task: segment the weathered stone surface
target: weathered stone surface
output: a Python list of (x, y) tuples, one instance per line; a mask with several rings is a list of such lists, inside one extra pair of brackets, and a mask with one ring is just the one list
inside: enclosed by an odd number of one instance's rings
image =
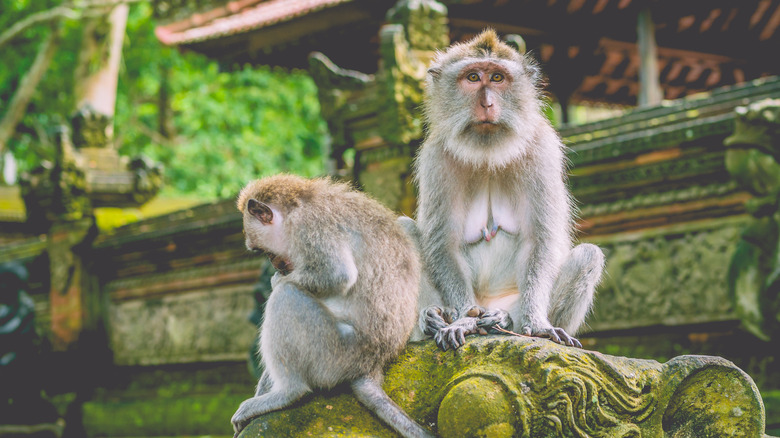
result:
[(740, 242), (734, 252), (729, 272), (729, 289), (739, 315), (745, 328), (760, 338), (766, 340), (777, 337), (780, 332), (780, 253), (778, 249), (780, 241), (780, 208), (777, 203), (780, 198), (780, 99), (766, 99), (735, 110), (737, 117), (734, 133), (723, 142), (729, 147), (726, 153), (725, 161), (726, 167), (736, 181), (755, 197), (745, 202), (745, 208), (753, 217), (743, 231)]
[(170, 295), (157, 299), (120, 301), (109, 305), (110, 340), (115, 363), (121, 365), (143, 365), (207, 361), (240, 360), (246, 358), (248, 350), (254, 339), (255, 331), (246, 320), (247, 315), (254, 305), (250, 286), (240, 286), (206, 289), (179, 295)]
[(729, 297), (726, 269), (739, 240), (746, 219), (735, 218), (673, 229), (650, 230), (584, 239), (600, 246), (607, 256), (606, 275), (597, 292), (593, 314), (588, 319), (588, 325), (594, 331), (635, 328), (641, 326), (670, 325), (737, 320), (733, 302)]
[[(679, 356), (663, 364), (654, 361), (612, 356), (558, 345), (543, 339), (496, 336), (472, 338), (458, 351), (440, 351), (433, 342), (413, 343), (387, 371), (385, 390), (411, 417), (443, 437), (523, 437), (594, 436), (617, 437), (660, 436), (675, 437), (762, 437), (765, 425), (764, 406), (755, 384), (749, 376), (725, 359), (708, 356)], [(259, 417), (239, 436), (245, 438), (259, 436), (360, 436), (383, 437), (395, 435), (343, 389), (310, 398), (288, 409)]]

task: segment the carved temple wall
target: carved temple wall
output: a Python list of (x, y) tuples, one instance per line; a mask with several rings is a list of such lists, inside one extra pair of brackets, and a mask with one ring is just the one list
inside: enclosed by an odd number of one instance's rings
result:
[[(742, 329), (742, 317), (728, 283), (728, 269), (746, 227), (752, 220), (745, 203), (753, 198), (727, 171), (725, 139), (735, 131), (738, 107), (780, 95), (780, 78), (768, 78), (637, 111), (613, 119), (561, 129), (561, 135), (570, 148), (571, 174), (569, 182), (580, 209), (580, 239), (600, 245), (607, 255), (607, 273), (588, 323), (590, 330), (583, 339), (586, 349), (617, 355), (664, 360), (687, 353), (723, 356), (746, 370), (765, 394), (768, 426), (780, 427), (780, 395), (780, 366), (775, 359), (778, 339), (761, 340)], [(38, 326), (62, 357), (80, 353), (71, 349), (85, 332), (104, 330), (111, 363), (90, 382), (94, 391), (84, 406), (84, 421), (89, 433), (111, 436), (146, 435), (229, 434), (229, 416), (251, 391), (252, 377), (245, 366), (256, 331), (248, 316), (256, 307), (255, 290), (264, 262), (245, 251), (239, 213), (230, 199), (123, 226), (110, 234), (92, 235), (82, 224), (64, 225), (58, 231), (13, 242), (0, 248), (0, 262), (15, 260), (26, 264), (32, 276), (29, 291), (36, 303)], [(311, 72), (318, 84), (322, 106), (332, 134), (337, 168), (395, 211), (413, 214), (415, 193), (410, 181), (410, 163), (423, 134), (416, 109), (420, 101), (418, 85), (431, 48), (447, 43), (430, 37), (441, 32), (415, 33), (390, 24), (381, 34), (384, 63), (376, 76), (340, 69), (318, 54), (311, 58)], [(170, 429), (171, 418), (196, 418)], [(86, 244), (70, 243), (69, 235), (75, 236)], [(58, 260), (58, 270), (51, 270), (51, 260)], [(344, 159), (347, 151), (354, 152), (353, 160)]]
[[(724, 164), (724, 139), (733, 133), (737, 107), (780, 93), (780, 79), (772, 78), (718, 91), (706, 97), (672, 102), (665, 106), (632, 112), (618, 118), (560, 130), (571, 149), (571, 186), (581, 211), (580, 239), (599, 244), (607, 255), (607, 273), (588, 323), (590, 331), (582, 340), (587, 349), (616, 355), (664, 360), (686, 353), (726, 356), (747, 372), (765, 394), (768, 426), (780, 423), (774, 392), (780, 388), (780, 373), (772, 343), (763, 341), (740, 329), (740, 318), (728, 287), (728, 266), (750, 217), (744, 203), (752, 197), (729, 176)], [(256, 331), (247, 318), (256, 305), (253, 295), (264, 261), (245, 251), (239, 215), (232, 200), (225, 200), (138, 222), (94, 238), (88, 246), (75, 249), (90, 281), (81, 280), (82, 287), (101, 304), (96, 319), (104, 323), (113, 366), (107, 375), (125, 377), (98, 385), (93, 399), (85, 404), (85, 421), (89, 429), (120, 437), (131, 425), (134, 417), (148, 417), (148, 400), (158, 400), (158, 410), (171, 414), (199, 402), (205, 418), (229, 416), (253, 383), (246, 362)], [(36, 302), (39, 330), (55, 339), (64, 325), (55, 322), (68, 318), (68, 309), (52, 306), (54, 284), (49, 276), (49, 258), (58, 253), (49, 234), (2, 247), (0, 261), (21, 260), (32, 271), (31, 293)], [(397, 182), (395, 193), (404, 193), (409, 164), (391, 151), (409, 149), (377, 146), (362, 157), (377, 157), (356, 175)], [(217, 420), (192, 428), (221, 433)], [(404, 197), (396, 196), (397, 203), (383, 199), (399, 210)], [(168, 421), (161, 416), (157, 424), (161, 429)], [(71, 312), (90, 311), (86, 305)], [(371, 183), (362, 183), (365, 190), (371, 192)], [(220, 400), (220, 409), (207, 404)]]

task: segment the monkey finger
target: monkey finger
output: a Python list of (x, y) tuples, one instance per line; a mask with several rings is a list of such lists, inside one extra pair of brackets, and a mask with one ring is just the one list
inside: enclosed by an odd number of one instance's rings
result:
[[(498, 309), (496, 310), (487, 310), (477, 322), (477, 327), (491, 329), (497, 326), (505, 330), (512, 330), (513, 326), (513, 322), (507, 311)], [(491, 330), (495, 333), (498, 333), (498, 330)]]
[(445, 339), (444, 332), (441, 330), (434, 335), (434, 340), (437, 346), (443, 350), (443, 351), (447, 351), (447, 350), (449, 346)]
[(434, 318), (435, 316), (441, 317), (443, 310), (441, 307), (435, 306), (430, 306), (423, 310), (424, 314), (428, 317)]
[(465, 330), (461, 329), (459, 329), (455, 331), (457, 342), (458, 340), (458, 345), (455, 347), (456, 349), (465, 344), (465, 334), (466, 336)]
[(576, 338), (572, 337), (565, 332), (562, 328), (555, 328), (554, 330), (560, 337), (564, 341), (565, 345), (581, 348), (582, 346), (580, 342)]
[(531, 336), (545, 338), (549, 339), (554, 342), (560, 344), (564, 343), (561, 338), (557, 333), (555, 328), (551, 328), (549, 329), (542, 329), (538, 331), (531, 334)]
[(444, 310), (437, 306), (430, 306), (422, 311), (421, 317), (421, 321), (423, 329), (423, 333), (428, 336), (435, 336), (438, 331), (447, 326), (447, 323), (443, 317)]
[[(456, 329), (454, 330), (450, 330), (448, 335), (447, 340), (449, 344), (452, 348), (454, 350), (458, 349), (464, 342), (465, 344), (465, 338), (463, 334), (460, 330)], [(460, 342), (460, 338), (464, 338), (462, 342)]]
[(436, 336), (438, 332), (446, 327), (446, 325), (438, 323), (434, 321), (425, 321), (423, 333), (428, 336)]
[(564, 344), (564, 343), (558, 334), (553, 330), (551, 330), (548, 334), (548, 336), (552, 341), (557, 343), (560, 344)]

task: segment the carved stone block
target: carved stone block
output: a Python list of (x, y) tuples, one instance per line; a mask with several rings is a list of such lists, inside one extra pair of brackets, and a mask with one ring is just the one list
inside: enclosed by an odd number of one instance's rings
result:
[[(387, 371), (385, 390), (412, 418), (443, 437), (609, 437), (671, 436), (763, 437), (765, 425), (764, 406), (756, 386), (749, 376), (724, 358), (705, 356), (679, 356), (663, 364), (656, 361), (618, 357), (559, 345), (543, 339), (499, 336), (473, 337), (458, 351), (441, 351), (431, 341), (412, 344)], [(259, 417), (238, 436), (246, 438), (257, 436), (356, 436), (389, 437), (395, 434), (376, 419), (344, 389), (339, 389), (312, 398), (291, 408)]]

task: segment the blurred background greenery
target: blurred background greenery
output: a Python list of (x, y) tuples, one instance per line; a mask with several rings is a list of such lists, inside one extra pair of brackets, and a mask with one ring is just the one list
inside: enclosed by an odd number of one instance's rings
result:
[[(324, 156), (328, 139), (326, 126), (320, 115), (315, 85), (306, 73), (265, 67), (233, 66), (229, 69), (199, 54), (187, 53), (161, 45), (154, 35), (153, 6), (147, 2), (133, 3), (128, 19), (117, 94), (115, 142), (122, 155), (130, 156), (142, 153), (165, 166), (165, 183), (161, 197), (197, 197), (200, 201), (233, 196), (247, 180), (283, 171), (312, 176), (324, 173)], [(82, 35), (80, 20), (63, 20), (63, 38), (47, 72), (37, 89), (17, 130), (8, 145), (21, 171), (32, 169), (53, 154), (52, 140), (47, 130), (54, 124), (68, 121), (74, 109), (74, 76)], [(47, 26), (32, 26), (0, 50), (0, 114), (4, 114), (11, 97), (34, 60), (40, 42), (49, 30)], [(0, 8), (0, 29), (5, 29), (36, 12), (50, 10), (64, 2), (57, 0), (4, 0)]]

